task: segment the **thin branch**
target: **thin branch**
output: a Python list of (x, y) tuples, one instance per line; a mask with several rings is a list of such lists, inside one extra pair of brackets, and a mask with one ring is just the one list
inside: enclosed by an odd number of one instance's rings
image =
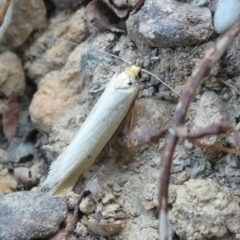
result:
[(209, 145), (205, 144), (195, 140), (196, 141), (193, 141), (191, 142), (202, 148), (206, 148), (212, 150), (214, 150), (220, 152), (224, 152), (229, 154), (233, 154), (240, 155), (240, 150), (232, 148), (224, 147), (225, 146)]
[(133, 8), (132, 9), (132, 13), (130, 14), (135, 14), (136, 13), (140, 10), (143, 5), (145, 1), (146, 0), (137, 0), (134, 4)]
[(159, 200), (159, 231), (161, 240), (168, 240), (167, 215), (168, 187), (170, 175), (170, 171), (172, 162), (173, 155), (177, 142), (179, 138), (174, 128), (180, 126), (184, 124), (185, 117), (190, 104), (194, 98), (198, 89), (201, 85), (204, 79), (210, 71), (212, 66), (217, 62), (228, 47), (233, 41), (240, 30), (240, 20), (238, 20), (231, 28), (218, 38), (218, 39), (215, 43), (200, 62), (188, 80), (187, 84), (183, 93), (176, 108), (176, 111), (172, 123), (173, 128), (170, 128), (166, 137), (165, 146), (163, 150), (162, 157), (160, 172)]
[(185, 127), (179, 127), (175, 128), (176, 131), (179, 137), (191, 141), (197, 140), (201, 138), (208, 137), (215, 135), (226, 134), (230, 132), (234, 132), (235, 131), (231, 124), (226, 122), (221, 122), (223, 123), (215, 123), (211, 125), (196, 132), (188, 133)]

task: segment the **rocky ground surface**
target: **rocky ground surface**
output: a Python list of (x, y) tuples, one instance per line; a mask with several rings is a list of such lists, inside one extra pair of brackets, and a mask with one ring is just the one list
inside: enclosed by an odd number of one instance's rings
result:
[[(0, 218), (0, 239), (110, 239), (145, 240), (159, 239), (157, 214), (158, 198), (159, 170), (164, 139), (157, 144), (134, 149), (130, 148), (130, 132), (145, 125), (151, 125), (158, 129), (168, 125), (174, 113), (178, 97), (174, 92), (153, 77), (143, 72), (139, 81), (140, 93), (135, 103), (133, 113), (128, 116), (96, 161), (75, 188), (66, 198), (52, 198), (41, 192), (39, 187), (46, 177), (49, 166), (70, 142), (105, 88), (106, 84), (113, 75), (122, 71), (127, 65), (120, 60), (103, 53), (112, 53), (153, 73), (177, 92), (181, 94), (188, 77), (194, 68), (218, 36), (214, 29), (213, 20), (218, 0), (200, 1), (146, 0), (141, 10), (134, 15), (127, 16), (127, 8), (133, 6), (134, 1), (114, 0), (111, 5), (102, 0), (94, 0), (89, 3), (70, 0), (52, 1), (28, 0), (30, 1), (4, 0), (0, 2), (1, 11), (0, 18), (0, 112), (1, 116), (0, 139)], [(175, 152), (172, 167), (169, 206), (169, 218), (170, 234), (172, 239), (202, 240), (207, 239), (240, 239), (240, 160), (238, 156), (216, 152), (199, 148), (188, 142), (180, 141)], [(195, 131), (216, 122), (229, 121), (236, 129), (240, 129), (240, 64), (240, 36), (235, 41), (218, 63), (214, 66), (190, 108), (186, 121), (189, 130)], [(232, 135), (224, 135), (204, 140), (209, 144), (214, 144), (237, 148)], [(108, 18), (112, 13), (115, 18)], [(132, 123), (130, 128), (129, 118)]]

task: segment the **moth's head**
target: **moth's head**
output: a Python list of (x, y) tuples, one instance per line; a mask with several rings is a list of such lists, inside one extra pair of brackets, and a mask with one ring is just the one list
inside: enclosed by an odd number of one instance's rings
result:
[(131, 66), (125, 69), (125, 73), (129, 75), (128, 76), (134, 79), (135, 79), (139, 76), (141, 69), (141, 68), (134, 65)]

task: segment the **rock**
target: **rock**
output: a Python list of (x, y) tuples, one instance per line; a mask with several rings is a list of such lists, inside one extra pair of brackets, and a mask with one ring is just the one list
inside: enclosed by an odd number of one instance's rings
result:
[(226, 54), (221, 58), (221, 63), (222, 65), (221, 72), (224, 73), (230, 74), (231, 76), (238, 77), (240, 74), (240, 50), (240, 34), (238, 34), (235, 38), (235, 39), (231, 45), (227, 50)]
[[(8, 151), (5, 150), (1, 148), (0, 149), (0, 163), (7, 163), (8, 159), (8, 154), (9, 156)], [(1, 166), (0, 168), (1, 170)]]
[(88, 233), (88, 230), (86, 226), (85, 226), (80, 222), (78, 222), (76, 226), (76, 228), (74, 232), (75, 235), (83, 237), (86, 237)]
[[(223, 114), (222, 103), (221, 99), (216, 93), (211, 91), (207, 91), (206, 93), (205, 91), (201, 97), (199, 104), (197, 108), (197, 112), (194, 120), (193, 131), (197, 131), (201, 129), (205, 128), (213, 124), (214, 123), (219, 123), (225, 119), (227, 118)], [(201, 142), (207, 144), (214, 144), (218, 142), (223, 138), (219, 136), (213, 136), (211, 137), (206, 139), (202, 139)]]
[(143, 208), (141, 203), (141, 199), (139, 197), (140, 192), (136, 191), (136, 189), (138, 189), (141, 184), (141, 180), (137, 177), (133, 175), (132, 176), (129, 180), (124, 186), (124, 188), (121, 195), (122, 201), (121, 199), (120, 203), (123, 207), (124, 212), (128, 213), (130, 216), (135, 217), (139, 216), (141, 213)]
[(76, 205), (80, 199), (80, 195), (77, 194), (72, 191), (70, 191), (66, 197), (68, 208), (69, 209), (74, 209)]
[(59, 198), (52, 198), (42, 193), (32, 192), (19, 192), (0, 196), (0, 239), (4, 240), (13, 239), (28, 239), (47, 238), (57, 232), (60, 224), (65, 220), (67, 213), (67, 207), (65, 201)]
[(0, 42), (11, 45), (14, 47), (18, 47), (22, 45), (29, 37), (33, 32), (39, 29), (43, 29), (47, 26), (47, 22), (46, 9), (43, 0), (31, 0), (27, 1), (15, 0), (11, 0), (7, 11), (4, 17), (4, 21), (0, 28)]
[(186, 46), (190, 45), (197, 44), (207, 41), (213, 32), (212, 19), (210, 10), (206, 8), (199, 8), (193, 7), (188, 4), (184, 4), (176, 1), (170, 0), (146, 0), (141, 10), (139, 21), (139, 30), (140, 34), (150, 46), (165, 47)]
[(0, 73), (1, 71), (0, 79), (0, 94), (8, 97), (15, 93), (15, 94), (20, 95), (24, 94), (25, 86), (25, 77), (21, 62), (21, 61), (17, 56), (15, 53), (9, 52), (5, 52), (1, 54), (0, 55)]
[(153, 200), (154, 193), (156, 190), (155, 184), (148, 184), (144, 187), (143, 192), (143, 199), (148, 201)]
[(219, 0), (211, 0), (211, 1), (208, 6), (208, 7), (212, 13), (215, 13), (216, 11)]
[(108, 205), (107, 205), (103, 213), (103, 215), (108, 216), (113, 216), (116, 214), (114, 213), (120, 210), (120, 205), (118, 204), (110, 204)]
[(214, 28), (217, 33), (221, 33), (225, 31), (228, 28), (239, 18), (240, 12), (240, 4), (239, 0), (230, 0), (232, 1), (224, 0), (219, 0), (216, 11), (214, 17)]
[[(114, 34), (105, 34), (105, 35), (95, 39), (94, 42), (89, 43), (83, 43), (74, 50), (69, 57), (65, 65), (61, 71), (55, 71), (48, 74), (39, 82), (39, 89), (36, 93), (30, 106), (30, 114), (32, 120), (39, 130), (50, 133), (49, 144), (47, 147), (49, 151), (57, 153), (54, 157), (60, 153), (69, 143), (74, 136), (84, 120), (85, 120), (93, 105), (101, 94), (106, 85), (106, 83), (113, 75), (115, 71), (120, 72), (121, 68), (118, 60), (95, 51), (93, 49), (100, 49), (111, 45), (114, 39)], [(113, 70), (111, 66), (114, 66)]]
[(24, 140), (19, 138), (15, 138), (11, 143), (8, 150), (9, 154), (8, 155), (8, 162), (17, 163), (25, 162), (31, 160), (34, 156), (36, 152), (36, 150), (34, 145), (32, 142), (24, 141)]
[(223, 184), (232, 189), (234, 195), (240, 198), (240, 191), (239, 186), (240, 178), (240, 174), (239, 170), (240, 162), (237, 156), (236, 156), (229, 154), (228, 155), (223, 157), (220, 161), (219, 160), (215, 166), (214, 165), (216, 180), (217, 178), (218, 182)]
[[(10, 193), (17, 188), (17, 182), (14, 177), (13, 174), (10, 173), (7, 168), (1, 169), (0, 167), (0, 194), (9, 193)], [(1, 164), (0, 166), (1, 168)]]
[(119, 9), (123, 9), (128, 7), (132, 7), (133, 5), (132, 6), (133, 1), (121, 0), (113, 0), (113, 4)]
[(36, 40), (31, 46), (27, 48), (24, 54), (24, 66), (26, 71), (26, 75), (33, 81), (36, 83), (48, 73), (55, 70), (59, 70), (63, 67), (67, 60), (70, 54), (76, 46), (74, 44), (64, 41), (64, 39), (71, 42), (79, 44), (85, 40), (88, 34), (87, 28), (85, 20), (85, 14), (84, 7), (74, 12), (61, 12), (54, 17), (55, 18), (50, 19), (48, 27), (41, 36), (35, 36)]
[(191, 154), (187, 159), (183, 159), (185, 160), (182, 165), (179, 166), (184, 167), (185, 171), (183, 173), (185, 174), (181, 176), (180, 177), (184, 178), (182, 182), (180, 178), (179, 180), (179, 177), (176, 179), (178, 184), (181, 183), (181, 184), (187, 180), (184, 175), (186, 174), (186, 178), (196, 178), (201, 176), (202, 177), (206, 177), (211, 173), (213, 172), (213, 168), (211, 162), (210, 162), (205, 159), (204, 159), (196, 154)]
[(73, 95), (74, 95), (73, 91), (67, 87), (67, 85), (60, 80), (60, 76), (61, 72), (55, 71), (46, 75), (41, 81), (39, 85), (39, 90), (35, 94), (29, 109), (30, 111), (31, 119), (37, 128), (38, 129), (44, 132), (50, 132), (53, 127), (56, 123), (64, 114), (67, 110), (73, 107), (74, 101)]
[[(79, 46), (72, 52), (67, 61), (65, 65), (61, 71), (54, 71), (49, 73), (40, 81), (38, 90), (35, 94), (29, 109), (32, 121), (38, 129), (44, 132), (50, 133), (55, 125), (59, 122), (62, 118), (70, 116), (68, 112), (72, 112), (75, 117), (76, 115), (76, 108), (73, 112), (74, 107), (79, 108), (78, 102), (89, 105), (90, 103), (86, 100), (88, 97), (88, 93), (84, 92), (84, 85), (85, 85), (83, 73), (79, 65), (79, 63), (84, 56), (84, 50), (88, 47), (84, 44)], [(63, 126), (65, 127), (61, 126), (66, 132), (66, 118)], [(86, 113), (84, 111), (84, 118)], [(71, 119), (67, 121), (72, 121)]]
[(229, 189), (219, 186), (217, 183), (210, 179), (204, 180), (195, 180), (191, 179), (183, 185), (176, 186), (176, 188), (170, 188), (170, 191), (175, 191), (175, 193), (170, 193), (171, 196), (176, 194), (176, 198), (169, 213), (169, 219), (173, 229), (180, 238), (185, 239), (189, 239), (193, 236), (195, 240), (215, 238), (218, 239), (227, 235), (229, 232), (234, 234), (239, 233), (240, 229), (239, 223), (240, 219), (240, 208), (238, 203)]
[(88, 195), (82, 199), (80, 204), (79, 207), (80, 211), (86, 214), (89, 214), (95, 212), (97, 205), (96, 207), (96, 202), (93, 200), (92, 195)]
[(104, 198), (103, 196), (102, 203), (105, 204), (106, 204), (114, 200), (115, 196), (113, 194), (106, 192)]
[(168, 124), (171, 118), (171, 112), (174, 108), (172, 105), (166, 104), (166, 102), (159, 99), (149, 98), (140, 98), (135, 101), (134, 112), (134, 117), (133, 130), (137, 128), (141, 128), (145, 125), (149, 125), (155, 127), (153, 128), (159, 129)]
[(151, 52), (151, 48), (145, 41), (143, 37), (139, 32), (139, 13), (132, 15), (130, 15), (126, 23), (127, 28), (128, 36), (136, 45), (138, 49), (141, 53), (145, 55), (149, 55)]
[(23, 167), (19, 167), (14, 169), (14, 175), (17, 181), (24, 184), (24, 185), (31, 186), (36, 186), (43, 172), (43, 171), (42, 167), (43, 163), (38, 163), (40, 164), (35, 164), (30, 168)]
[(143, 206), (145, 210), (150, 210), (154, 208), (155, 207), (155, 203), (154, 205), (153, 201), (144, 201), (142, 202), (142, 206)]

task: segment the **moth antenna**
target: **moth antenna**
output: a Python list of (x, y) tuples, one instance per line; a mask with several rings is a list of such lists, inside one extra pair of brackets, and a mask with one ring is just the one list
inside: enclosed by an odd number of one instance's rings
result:
[(180, 95), (176, 92), (176, 91), (163, 81), (154, 74), (144, 69), (142, 69), (140, 70), (154, 77), (167, 87), (171, 90), (177, 95), (180, 97), (182, 96)]
[(58, 39), (69, 43), (73, 45), (79, 46), (80, 45), (76, 43), (62, 38), (58, 38)]
[[(154, 74), (146, 70), (141, 68), (141, 72), (142, 71), (154, 77), (168, 88), (173, 91), (176, 95), (180, 97), (180, 96), (176, 91), (163, 81)], [(107, 53), (106, 52), (95, 49), (94, 50), (96, 51), (109, 56), (114, 57), (120, 60), (121, 60), (129, 65), (132, 65), (132, 63), (127, 61), (124, 59), (118, 56), (113, 54)], [(80, 45), (76, 43), (62, 38), (59, 38), (59, 39), (74, 45), (78, 46)]]
[(94, 50), (102, 53), (116, 58), (121, 60), (129, 65), (132, 65), (132, 63), (127, 61), (124, 59), (116, 55), (108, 53), (94, 49)]
[[(95, 49), (94, 50), (96, 51), (109, 56), (114, 57), (120, 60), (121, 60), (129, 65), (132, 65), (132, 63), (127, 61), (124, 59), (118, 56), (113, 54), (107, 53), (106, 52)], [(65, 39), (59, 38), (59, 39), (74, 45), (78, 46), (80, 45), (76, 43)]]

